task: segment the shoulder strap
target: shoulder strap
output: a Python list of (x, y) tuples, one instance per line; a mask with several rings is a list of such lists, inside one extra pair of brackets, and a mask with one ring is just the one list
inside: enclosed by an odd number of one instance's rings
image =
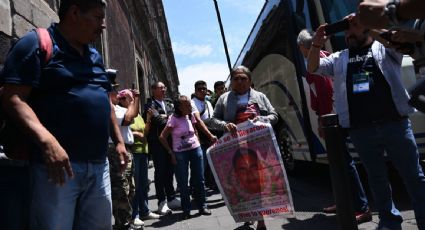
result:
[(52, 39), (50, 36), (50, 34), (46, 28), (37, 28), (36, 31), (38, 37), (40, 50), (43, 53), (44, 57), (44, 64), (46, 64), (49, 62), (53, 55), (53, 44)]

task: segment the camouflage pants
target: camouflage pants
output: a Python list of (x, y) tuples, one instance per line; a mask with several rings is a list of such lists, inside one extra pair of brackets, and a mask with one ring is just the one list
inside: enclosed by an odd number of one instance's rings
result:
[(131, 213), (132, 215), (131, 201), (135, 193), (135, 188), (133, 176), (134, 172), (133, 158), (131, 153), (127, 152), (127, 154), (129, 161), (125, 170), (124, 173), (120, 173), (120, 161), (118, 153), (115, 150), (115, 146), (108, 147), (108, 158), (110, 165), (111, 188), (112, 196), (112, 204), (113, 214), (115, 221), (114, 229), (124, 229), (126, 225), (130, 222), (132, 218)]

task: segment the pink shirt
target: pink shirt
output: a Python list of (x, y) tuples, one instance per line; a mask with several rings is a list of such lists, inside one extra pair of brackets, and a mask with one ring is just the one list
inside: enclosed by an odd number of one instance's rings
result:
[(173, 151), (180, 152), (194, 149), (200, 146), (199, 140), (196, 135), (192, 124), (195, 124), (196, 122), (194, 115), (192, 113), (191, 120), (193, 121), (190, 121), (188, 116), (178, 117), (177, 118), (174, 114), (169, 117), (166, 127), (172, 127), (171, 136), (172, 134)]

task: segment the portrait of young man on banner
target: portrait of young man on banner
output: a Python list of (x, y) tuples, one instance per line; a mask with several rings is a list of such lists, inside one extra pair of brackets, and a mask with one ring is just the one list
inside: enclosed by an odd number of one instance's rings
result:
[(275, 138), (271, 126), (265, 123), (248, 121), (238, 125), (238, 130), (237, 135), (226, 134), (213, 147), (209, 149), (208, 157), (217, 183), (228, 207), (235, 220), (239, 222), (262, 219), (264, 217), (284, 216), (293, 215), (293, 206), (289, 186)]

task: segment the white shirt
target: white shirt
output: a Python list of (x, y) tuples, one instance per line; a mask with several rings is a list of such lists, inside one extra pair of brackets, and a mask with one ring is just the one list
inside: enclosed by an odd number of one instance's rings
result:
[[(195, 97), (191, 100), (192, 112), (192, 113), (195, 112), (199, 113), (201, 118), (203, 121), (212, 117), (214, 110), (210, 102), (206, 100), (202, 101)], [(206, 112), (203, 112), (204, 111)]]
[(162, 108), (165, 112), (166, 113), (167, 113), (166, 108), (164, 101), (161, 101), (154, 99), (156, 102), (160, 104)]
[(249, 100), (249, 90), (248, 92), (242, 95), (238, 95), (237, 98), (238, 96), (238, 100), (237, 105), (240, 106), (244, 106), (248, 104)]
[[(116, 120), (120, 127), (120, 131), (126, 145), (127, 144), (133, 144), (134, 142), (134, 137), (131, 131), (130, 126), (122, 126), (122, 123), (125, 115), (127, 111), (127, 108), (122, 107), (118, 105), (116, 105), (114, 106), (115, 110)], [(109, 143), (113, 143), (112, 139), (110, 137), (109, 139)]]

